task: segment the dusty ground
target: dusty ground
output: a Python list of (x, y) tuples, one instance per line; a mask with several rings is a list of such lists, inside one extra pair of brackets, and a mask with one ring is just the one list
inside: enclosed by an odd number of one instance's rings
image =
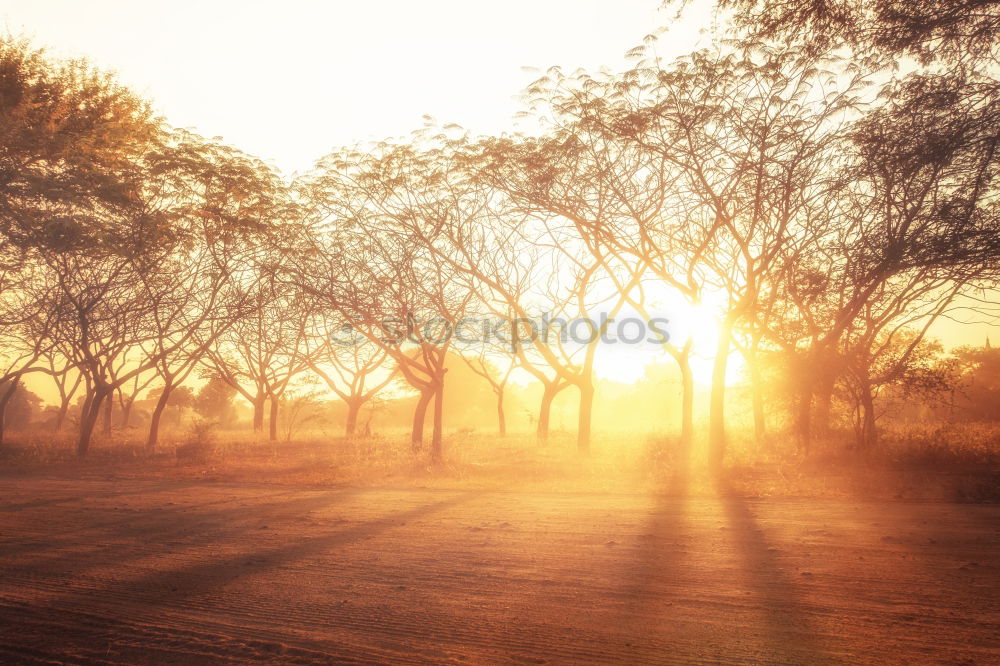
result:
[(31, 477), (0, 480), (0, 662), (54, 663), (383, 662), (854, 663), (1000, 663), (1000, 506), (740, 498), (724, 493), (706, 496), (603, 494), (330, 487), (311, 488), (213, 481), (89, 479)]

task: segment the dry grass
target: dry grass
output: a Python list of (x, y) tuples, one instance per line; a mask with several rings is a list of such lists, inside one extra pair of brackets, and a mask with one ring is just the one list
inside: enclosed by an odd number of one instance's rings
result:
[[(527, 433), (505, 437), (475, 432), (450, 433), (445, 439), (445, 463), (432, 466), (426, 449), (414, 454), (404, 433), (353, 439), (306, 433), (297, 440), (272, 442), (241, 432), (218, 432), (209, 424), (198, 424), (188, 430), (166, 435), (154, 454), (143, 450), (141, 433), (117, 433), (113, 441), (96, 441), (86, 459), (76, 458), (71, 437), (40, 433), (15, 436), (1, 453), (4, 474), (35, 473), (126, 478), (157, 477), (307, 485), (420, 486), (587, 492), (676, 492), (674, 473), (678, 464), (675, 438), (664, 435), (596, 436), (588, 456), (578, 454), (572, 433), (556, 432), (543, 444)], [(874, 451), (853, 451), (846, 434), (818, 443), (811, 456), (801, 456), (789, 437), (774, 436), (758, 447), (748, 433), (732, 432), (724, 479), (729, 490), (747, 496), (785, 496), (958, 501), (1000, 501), (1000, 426), (955, 425), (947, 427), (887, 429), (882, 446)], [(705, 473), (704, 442), (697, 442), (684, 491), (695, 494), (715, 492), (719, 478)]]

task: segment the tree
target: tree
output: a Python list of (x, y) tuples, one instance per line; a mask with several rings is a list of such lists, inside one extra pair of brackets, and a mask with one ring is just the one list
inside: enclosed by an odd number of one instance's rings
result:
[(158, 134), (158, 124), (147, 104), (106, 74), (97, 71), (83, 61), (53, 61), (21, 39), (0, 38), (0, 162), (0, 250), (6, 269), (27, 257), (32, 249), (43, 248), (64, 250), (92, 248), (115, 241), (115, 213), (132, 209), (136, 184), (130, 175), (130, 164)]
[[(117, 396), (118, 403), (121, 415), (121, 428), (128, 428), (131, 421), (132, 409), (139, 396), (155, 380), (155, 373), (135, 375), (130, 382), (119, 384), (113, 395)], [(112, 414), (114, 407), (114, 401), (109, 398), (106, 403), (106, 411), (105, 434), (110, 436), (112, 429)]]
[[(32, 317), (38, 323), (40, 307), (59, 311), (58, 300), (37, 290), (37, 283), (53, 284), (42, 276), (46, 262), (37, 258), (37, 252), (84, 252), (117, 245), (122, 239), (114, 221), (133, 209), (136, 186), (130, 166), (159, 132), (158, 124), (146, 103), (116, 83), (112, 77), (92, 69), (85, 61), (51, 61), (25, 41), (0, 37), (0, 243), (0, 297), (3, 301), (0, 323), (9, 326), (28, 323)], [(7, 368), (9, 377), (46, 369), (34, 366), (38, 354), (23, 356), (21, 368)], [(9, 307), (10, 291), (18, 291), (15, 307)], [(31, 293), (42, 300), (32, 303), (24, 298)], [(40, 339), (52, 342), (47, 334)]]
[(843, 384), (850, 401), (855, 428), (856, 443), (859, 449), (871, 449), (878, 444), (877, 422), (882, 413), (877, 407), (879, 395), (895, 388), (905, 398), (927, 402), (937, 395), (951, 390), (954, 380), (953, 374), (948, 366), (939, 362), (942, 349), (939, 343), (928, 343), (920, 332), (900, 329), (880, 336), (874, 349), (863, 349), (859, 353), (847, 357), (846, 370), (843, 375)]
[[(82, 418), (78, 452), (85, 455), (100, 408), (119, 388), (140, 375), (177, 361), (178, 355), (200, 345), (206, 329), (231, 316), (249, 298), (234, 275), (242, 276), (234, 249), (249, 232), (258, 232), (273, 221), (251, 203), (270, 192), (240, 192), (222, 169), (206, 172), (205, 163), (192, 157), (183, 141), (178, 146), (174, 135), (163, 132), (157, 145), (138, 158), (130, 170), (135, 183), (131, 210), (116, 217), (116, 243), (82, 250), (41, 249), (37, 251), (57, 299), (51, 309), (57, 313), (55, 337), (63, 354), (87, 376), (89, 392)], [(205, 188), (192, 193), (181, 186), (194, 180)], [(141, 359), (129, 355), (131, 350), (143, 350)], [(195, 285), (209, 285), (204, 291), (195, 291)], [(155, 415), (151, 435), (155, 442)]]
[(991, 347), (988, 340), (984, 347), (960, 347), (952, 351), (958, 382), (953, 400), (953, 412), (956, 408), (970, 421), (1000, 421), (1000, 349)]
[[(506, 178), (518, 169), (506, 167), (522, 156), (523, 143), (507, 140), (487, 141), (480, 145), (468, 145), (461, 139), (447, 145), (440, 159), (445, 164), (439, 177), (444, 186), (451, 214), (429, 233), (418, 225), (412, 225), (409, 230), (437, 260), (444, 263), (477, 305), (486, 309), (501, 325), (508, 324), (504, 340), (521, 365), (545, 384), (539, 420), (539, 435), (547, 435), (548, 409), (556, 391), (574, 385), (581, 393), (576, 444), (583, 454), (589, 450), (594, 386), (593, 367), (598, 345), (607, 325), (624, 303), (639, 277), (631, 276), (628, 288), (619, 276), (577, 244), (565, 223), (519, 187), (520, 182)], [(539, 321), (532, 307), (546, 309), (546, 316), (561, 320), (564, 328), (572, 322), (581, 322), (591, 328), (589, 339), (580, 344), (572, 343), (564, 330), (552, 341), (548, 323), (541, 324), (545, 334), (539, 335)], [(555, 373), (551, 379), (529, 359), (524, 350), (529, 347)], [(603, 278), (616, 283), (614, 288), (592, 301)], [(601, 320), (592, 308), (611, 300), (610, 314)], [(539, 265), (554, 269), (548, 274), (538, 272)], [(521, 161), (537, 159), (533, 154)]]
[(207, 421), (218, 423), (224, 426), (231, 424), (235, 419), (235, 410), (232, 402), (238, 391), (217, 375), (210, 375), (194, 398), (193, 405), (198, 414)]
[(52, 426), (55, 431), (61, 431), (65, 423), (70, 404), (83, 383), (84, 375), (73, 367), (67, 359), (54, 350), (50, 350), (43, 356), (48, 372), (51, 376), (59, 396), (59, 403), (57, 407)]
[(41, 400), (37, 395), (27, 389), (19, 379), (9, 379), (0, 383), (0, 399), (3, 403), (3, 409), (0, 409), (0, 447), (3, 443), (2, 436), (5, 430), (11, 428), (23, 428), (31, 424), (34, 415), (38, 413)]
[[(151, 271), (169, 234), (160, 233), (169, 226), (168, 216), (147, 206), (151, 183), (158, 174), (150, 163), (164, 139), (163, 128), (143, 101), (82, 61), (52, 63), (22, 43), (5, 40), (0, 45), (0, 71), (3, 161), (0, 171), (0, 253), (4, 258), (2, 285), (5, 297), (13, 276), (21, 278), (19, 290), (37, 297), (30, 311), (47, 310), (56, 321), (46, 337), (84, 375), (90, 391), (77, 449), (85, 454), (100, 407), (119, 387), (145, 370), (138, 368), (113, 376), (127, 349), (142, 340), (149, 290), (135, 284), (135, 277)], [(20, 372), (38, 370), (28, 364)]]
[[(548, 440), (551, 405), (557, 394), (577, 382), (577, 368), (573, 356), (580, 349), (562, 345), (569, 340), (564, 330), (555, 331), (555, 337), (551, 337), (553, 320), (566, 317), (565, 308), (572, 306), (574, 290), (565, 284), (566, 277), (558, 270), (551, 244), (544, 241), (545, 232), (535, 226), (527, 233), (525, 216), (516, 211), (493, 189), (470, 183), (467, 193), (474, 195), (467, 214), (454, 216), (444, 230), (448, 242), (430, 245), (438, 255), (451, 266), (464, 289), (475, 295), (468, 312), (470, 323), (480, 326), (478, 331), (467, 331), (463, 321), (456, 322), (456, 336), (474, 333), (461, 353), (491, 354), (507, 363), (516, 364), (543, 384), (536, 429), (538, 441)], [(481, 158), (476, 147), (462, 147), (473, 154), (458, 155), (461, 169), (473, 178), (482, 178), (482, 174), (475, 174), (476, 164)]]
[(337, 325), (327, 317), (316, 316), (305, 344), (313, 349), (306, 352), (312, 370), (344, 403), (347, 409), (344, 431), (346, 437), (353, 437), (357, 432), (358, 418), (364, 406), (376, 397), (396, 378), (396, 369), (387, 367), (388, 353), (382, 347), (356, 334), (351, 326)]
[[(809, 44), (818, 52), (830, 50), (842, 43), (850, 44), (860, 54), (880, 58), (912, 55), (925, 63), (938, 58), (956, 60), (968, 57), (987, 58), (995, 46), (1000, 25), (1000, 4), (995, 0), (941, 0), (930, 3), (915, 3), (901, 0), (805, 0), (799, 3), (784, 0), (718, 0), (719, 9), (733, 10), (734, 21), (757, 39), (768, 40), (798, 38)], [(687, 5), (687, 1), (668, 0), (667, 4)]]
[[(626, 166), (617, 179), (622, 222), (595, 233), (612, 238), (605, 244), (614, 248), (614, 235), (637, 239), (630, 244), (617, 241), (622, 250), (639, 257), (658, 278), (696, 304), (706, 290), (724, 296), (712, 379), (709, 432), (710, 460), (715, 467), (721, 465), (725, 450), (724, 401), (728, 360), (735, 331), (756, 321), (771, 274), (797, 246), (814, 236), (814, 218), (838, 183), (830, 173), (837, 160), (837, 140), (846, 129), (843, 117), (856, 108), (863, 76), (850, 66), (828, 72), (806, 53), (799, 49), (773, 49), (750, 43), (736, 43), (711, 51), (700, 51), (666, 66), (641, 46), (632, 53), (641, 59), (636, 67), (611, 83), (585, 79), (572, 113), (627, 146), (638, 145), (638, 158), (625, 148), (612, 151), (639, 166)], [(651, 183), (655, 196), (630, 203), (643, 182)]]
[(145, 334), (140, 323), (149, 313), (149, 300), (143, 290), (136, 288), (135, 281), (129, 271), (130, 258), (107, 255), (102, 257), (63, 253), (54, 253), (47, 256), (53, 279), (63, 302), (54, 332), (62, 353), (86, 376), (88, 392), (84, 405), (77, 450), (81, 456), (87, 453), (92, 433), (105, 400), (110, 400), (116, 388), (142, 372), (139, 368), (114, 373), (127, 351), (137, 346)]
[[(505, 437), (507, 433), (507, 424), (504, 406), (504, 400), (507, 386), (511, 375), (517, 366), (516, 358), (508, 360), (506, 367), (502, 369), (498, 368), (491, 359), (489, 354), (490, 346), (485, 340), (482, 345), (476, 345), (472, 352), (467, 349), (459, 350), (459, 354), (467, 366), (478, 376), (487, 381), (493, 393), (496, 397), (496, 406), (498, 425), (498, 433), (501, 437)], [(493, 356), (499, 356), (495, 352)]]
[(65, 372), (65, 368), (61, 371), (50, 365), (43, 364), (42, 360), (50, 357), (54, 352), (54, 327), (59, 310), (57, 299), (37, 266), (31, 264), (30, 271), (21, 271), (31, 276), (16, 288), (0, 293), (0, 376), (0, 382), (7, 382), (7, 393), (0, 393), (0, 445), (4, 441), (2, 424), (4, 413), (22, 378), (29, 373), (43, 372), (57, 378)]
[[(915, 350), (934, 321), (950, 312), (965, 294), (994, 287), (998, 276), (997, 256), (1000, 221), (995, 187), (998, 107), (992, 103), (989, 88), (916, 75), (890, 87), (886, 102), (857, 121), (844, 148), (846, 159), (841, 169), (845, 188), (839, 192), (830, 230), (803, 262), (806, 288), (789, 286), (786, 291), (809, 331), (809, 342), (803, 358), (808, 367), (820, 367), (839, 355), (871, 355), (879, 340), (892, 340), (894, 331), (911, 325), (916, 334), (910, 343)], [(810, 407), (816, 386), (805, 381), (799, 411), (799, 436), (807, 448), (810, 437)]]
[(217, 336), (214, 343), (208, 350), (206, 363), (211, 373), (226, 382), (251, 404), (253, 411), (253, 430), (263, 431), (265, 405), (269, 404), (268, 437), (271, 441), (277, 441), (280, 400), (294, 378), (309, 368), (311, 360), (308, 355), (310, 305), (305, 295), (293, 291), (284, 283), (277, 280), (271, 269), (262, 269), (270, 272), (261, 277), (251, 291), (246, 312)]
[[(634, 71), (620, 76), (579, 72), (567, 77), (555, 67), (527, 89), (534, 114), (551, 123), (550, 134), (540, 139), (486, 141), (484, 165), (476, 165), (481, 178), (510, 192), (515, 199), (569, 221), (581, 244), (608, 275), (622, 274), (618, 287), (621, 299), (650, 321), (649, 308), (641, 282), (644, 272), (659, 280), (693, 304), (700, 302), (699, 257), (675, 241), (683, 236), (684, 220), (670, 209), (676, 205), (674, 183), (680, 177), (671, 159), (660, 149), (648, 150), (643, 142), (634, 140), (635, 110), (647, 104), (631, 89)], [(684, 459), (693, 437), (694, 382), (690, 364), (692, 339), (676, 345), (664, 338), (662, 347), (677, 362), (682, 381), (682, 419), (680, 439)], [(628, 281), (639, 293), (622, 288)]]
[(163, 387), (152, 413), (146, 448), (152, 451), (157, 441), (160, 417), (175, 389), (183, 384), (217, 341), (244, 318), (252, 315), (260, 303), (255, 298), (256, 284), (270, 279), (276, 255), (275, 239), (295, 217), (295, 209), (288, 197), (287, 188), (271, 167), (234, 149), (183, 131), (174, 131), (160, 153), (150, 160), (159, 181), (157, 189), (150, 192), (149, 205), (169, 214), (171, 246), (161, 259), (165, 269), (156, 274), (167, 282), (155, 290), (157, 297), (149, 319), (152, 335), (141, 345)]
[(390, 355), (403, 378), (419, 393), (410, 439), (415, 451), (421, 447), (426, 410), (434, 400), (431, 459), (438, 463), (443, 457), (443, 406), (446, 368), (445, 361), (452, 342), (453, 325), (461, 320), (474, 295), (455, 279), (455, 268), (432, 248), (447, 241), (446, 228), (465, 202), (469, 191), (453, 179), (453, 166), (444, 152), (407, 145), (382, 144), (368, 153), (348, 149), (324, 158), (318, 169), (301, 187), (313, 206), (316, 229), (308, 262), (300, 266), (298, 285), (338, 313), (351, 328)]

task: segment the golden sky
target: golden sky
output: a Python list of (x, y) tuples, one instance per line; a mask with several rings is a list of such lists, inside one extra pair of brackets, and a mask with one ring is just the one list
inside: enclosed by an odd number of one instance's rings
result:
[[(658, 8), (662, 0), (419, 0), (346, 1), (342, 0), (170, 0), (0, 0), (0, 21), (8, 32), (27, 35), (60, 56), (85, 56), (101, 67), (115, 70), (123, 81), (147, 96), (173, 125), (194, 128), (273, 162), (288, 173), (304, 170), (335, 146), (405, 134), (421, 126), (423, 113), (481, 133), (510, 129), (519, 104), (512, 98), (536, 76), (520, 68), (560, 65), (567, 69), (622, 66), (624, 52), (673, 15)], [(689, 52), (699, 38), (697, 27), (685, 25), (663, 39), (665, 52)]]

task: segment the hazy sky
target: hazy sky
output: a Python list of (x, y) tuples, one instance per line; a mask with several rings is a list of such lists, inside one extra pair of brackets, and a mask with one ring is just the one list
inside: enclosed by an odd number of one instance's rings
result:
[[(480, 132), (496, 132), (510, 128), (519, 104), (512, 98), (536, 76), (521, 70), (522, 66), (574, 68), (622, 65), (624, 52), (671, 18), (672, 12), (657, 10), (662, 0), (436, 0), (328, 1), (179, 0), (155, 2), (130, 0), (0, 0), (0, 20), (8, 32), (26, 35), (58, 55), (85, 56), (101, 67), (116, 71), (123, 81), (149, 98), (173, 125), (194, 128), (273, 162), (287, 172), (306, 169), (334, 146), (406, 134), (420, 126), (423, 113)], [(699, 38), (697, 28), (686, 24), (663, 38), (664, 52), (688, 52)]]

